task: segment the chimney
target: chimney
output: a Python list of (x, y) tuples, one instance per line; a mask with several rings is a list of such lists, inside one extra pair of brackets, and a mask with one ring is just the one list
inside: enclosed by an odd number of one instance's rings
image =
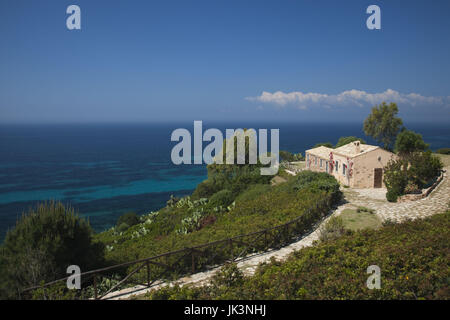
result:
[(354, 149), (356, 154), (359, 154), (361, 152), (360, 145), (360, 141), (355, 141), (353, 142), (354, 146)]

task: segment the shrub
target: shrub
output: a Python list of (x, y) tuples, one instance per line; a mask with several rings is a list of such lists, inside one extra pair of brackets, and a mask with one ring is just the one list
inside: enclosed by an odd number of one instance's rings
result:
[(71, 265), (78, 265), (83, 272), (96, 268), (103, 264), (104, 245), (92, 241), (93, 232), (88, 222), (76, 215), (73, 208), (67, 207), (60, 203), (52, 202), (38, 205), (37, 208), (24, 215), (17, 222), (15, 227), (7, 233), (4, 244), (1, 251), (2, 269), (0, 273), (0, 284), (2, 288), (8, 287), (7, 291), (2, 290), (1, 294), (10, 297), (26, 287), (36, 285), (43, 281), (47, 282), (65, 276), (67, 267)]
[(393, 202), (397, 201), (397, 197), (404, 194), (404, 191), (408, 183), (408, 172), (407, 170), (408, 162), (402, 159), (396, 160), (390, 160), (384, 169), (384, 182), (386, 186), (387, 190), (386, 197), (388, 201)]
[(353, 136), (346, 136), (348, 137), (343, 137), (339, 138), (339, 139), (336, 145), (335, 144), (335, 148), (337, 148), (352, 142), (355, 141), (360, 141), (360, 143), (365, 144), (366, 144), (366, 141), (364, 139)]
[(423, 141), (422, 135), (409, 130), (404, 130), (398, 134), (396, 138), (394, 151), (401, 156), (407, 157), (411, 154), (415, 152), (424, 151), (430, 146)]
[(321, 241), (325, 241), (334, 240), (342, 236), (345, 232), (344, 222), (343, 222), (342, 218), (334, 216), (330, 218), (328, 222), (319, 229), (319, 238)]
[(450, 155), (450, 148), (441, 148), (437, 150), (436, 153), (440, 154), (449, 155)]
[(266, 184), (253, 184), (255, 185), (251, 185), (236, 198), (236, 202), (244, 202), (256, 199), (257, 198), (263, 194), (268, 193), (271, 188), (271, 186)]
[(342, 196), (342, 192), (340, 191), (339, 184), (336, 179), (332, 176), (326, 173), (322, 172), (314, 172), (307, 170), (299, 173), (296, 177), (296, 181), (293, 187), (297, 190), (301, 190), (307, 188), (314, 192), (326, 191), (326, 192), (331, 194), (332, 200), (333, 202), (337, 202), (341, 200)]
[(435, 179), (440, 174), (443, 167), (443, 164), (439, 157), (432, 154), (430, 150), (426, 152), (414, 153), (411, 157), (410, 162), (410, 166), (408, 172), (410, 180), (420, 188), (424, 187), (431, 183), (433, 179)]
[[(267, 300), (282, 299), (286, 300), (303, 299), (311, 300), (330, 299), (342, 300), (347, 299), (361, 300), (365, 299), (382, 300), (417, 299), (427, 299), (446, 300), (450, 298), (448, 261), (449, 257), (448, 242), (450, 227), (450, 212), (396, 224), (391, 223), (378, 230), (366, 230), (349, 233), (334, 241), (323, 242), (315, 246), (299, 249), (282, 262), (275, 260), (259, 265), (254, 275), (230, 282), (226, 289), (221, 286), (187, 286), (164, 289), (163, 295), (157, 291), (149, 294), (145, 298), (196, 299), (222, 299)], [(367, 288), (367, 267), (374, 264), (378, 265), (382, 271), (382, 282), (381, 289), (371, 290)]]
[(389, 189), (386, 194), (386, 197), (387, 201), (392, 202), (397, 202), (397, 199), (401, 194), (392, 189)]
[(117, 227), (117, 231), (120, 232), (124, 232), (129, 229), (130, 226), (126, 223), (122, 223)]
[(283, 161), (293, 162), (297, 161), (301, 161), (304, 159), (301, 153), (295, 154), (292, 153), (288, 151), (284, 151), (282, 150), (280, 151), (279, 152), (280, 162)]
[(191, 197), (193, 199), (208, 198), (218, 191), (221, 188), (217, 188), (213, 182), (209, 180), (206, 180), (198, 184)]
[(137, 214), (133, 212), (129, 212), (120, 216), (116, 224), (117, 228), (118, 227), (122, 226), (123, 229), (125, 227), (121, 225), (126, 225), (129, 227), (133, 226), (140, 223), (140, 220)]
[(230, 190), (226, 189), (225, 189), (218, 192), (211, 196), (209, 200), (210, 205), (214, 207), (222, 206), (225, 207), (229, 205), (233, 202), (234, 199), (233, 194)]

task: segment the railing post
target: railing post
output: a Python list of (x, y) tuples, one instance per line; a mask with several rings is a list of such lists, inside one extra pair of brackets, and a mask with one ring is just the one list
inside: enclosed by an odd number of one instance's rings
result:
[(96, 274), (94, 274), (93, 278), (94, 294), (94, 299), (97, 300), (97, 285)]
[(147, 275), (147, 285), (149, 288), (150, 284), (150, 270), (149, 263), (150, 262), (146, 261)]
[(191, 267), (192, 269), (191, 270), (193, 275), (195, 272), (195, 260), (194, 253), (194, 249), (191, 249), (191, 261), (192, 265)]

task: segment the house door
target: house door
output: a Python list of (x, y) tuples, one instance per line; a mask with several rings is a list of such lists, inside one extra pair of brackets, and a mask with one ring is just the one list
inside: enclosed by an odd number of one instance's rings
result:
[(375, 168), (374, 171), (374, 188), (381, 188), (382, 186), (382, 168)]

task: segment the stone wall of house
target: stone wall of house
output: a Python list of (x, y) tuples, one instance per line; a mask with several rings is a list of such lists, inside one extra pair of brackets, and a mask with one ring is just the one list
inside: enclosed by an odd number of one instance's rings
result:
[[(341, 184), (356, 188), (374, 188), (374, 182), (375, 168), (384, 168), (390, 159), (396, 157), (394, 154), (383, 149), (378, 148), (370, 152), (351, 158), (353, 162), (352, 171), (352, 175), (350, 178), (348, 175), (349, 166), (347, 157), (334, 153), (333, 154), (333, 160), (339, 164), (334, 167), (332, 172), (328, 171), (331, 174), (338, 180)], [(326, 172), (326, 162), (330, 160), (322, 158), (309, 154), (311, 161), (310, 167), (305, 168), (317, 172)], [(345, 174), (343, 173), (343, 165), (348, 165)], [(383, 176), (382, 179), (382, 187), (384, 187)], [(317, 157), (317, 163), (314, 161)], [(320, 159), (322, 159), (322, 167), (321, 164)]]
[[(353, 167), (353, 175), (354, 179), (352, 187), (359, 188), (374, 188), (374, 182), (375, 168), (384, 168), (387, 164), (390, 159), (395, 157), (395, 155), (383, 149), (379, 148), (372, 151), (362, 155), (358, 156), (353, 159), (354, 164)], [(383, 180), (382, 176), (382, 187), (385, 187)]]
[[(334, 167), (332, 173), (330, 170), (330, 166), (328, 166), (328, 173), (332, 174), (336, 179), (339, 182), (345, 185), (352, 186), (353, 178), (349, 178), (346, 173), (344, 176), (343, 171), (343, 165), (347, 163), (347, 158), (341, 155), (333, 154), (333, 160), (338, 162), (338, 168)], [(326, 162), (329, 162), (329, 158), (321, 158), (314, 155), (307, 153), (305, 154), (310, 156), (311, 162), (310, 167), (305, 167), (311, 171), (322, 172), (326, 172)], [(315, 162), (315, 158), (317, 158), (317, 163)], [(322, 159), (322, 167), (321, 164), (321, 159)]]

